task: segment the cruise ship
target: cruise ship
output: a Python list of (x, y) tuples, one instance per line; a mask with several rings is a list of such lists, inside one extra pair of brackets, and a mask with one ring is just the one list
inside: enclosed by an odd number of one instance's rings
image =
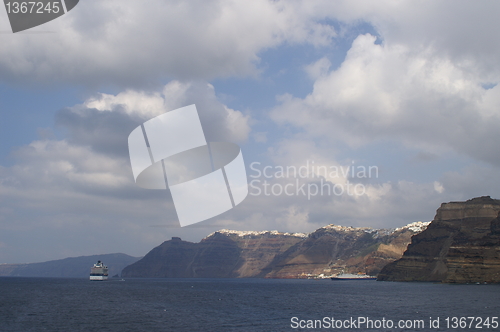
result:
[(105, 264), (99, 260), (91, 269), (90, 276), (90, 280), (97, 280), (99, 281), (108, 279), (108, 270), (107, 266), (103, 265)]

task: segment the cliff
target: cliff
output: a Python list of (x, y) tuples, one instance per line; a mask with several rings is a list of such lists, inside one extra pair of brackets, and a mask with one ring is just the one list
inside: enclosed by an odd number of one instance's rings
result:
[(125, 268), (122, 273), (122, 277), (211, 277), (215, 278), (228, 277), (296, 278), (319, 277), (345, 272), (376, 274), (385, 264), (401, 257), (412, 236), (426, 227), (428, 223), (414, 223), (395, 230), (384, 230), (365, 228), (355, 228), (331, 225), (321, 228), (310, 234), (296, 233), (282, 233), (275, 231), (249, 232), (222, 230), (211, 234), (198, 243), (187, 242), (177, 238), (165, 242), (152, 250), (141, 260)]
[(462, 202), (443, 203), (438, 210), (434, 219), (425, 231), (413, 237), (411, 243), (400, 259), (393, 262), (384, 267), (378, 276), (378, 280), (397, 281), (429, 281), (451, 283), (500, 283), (500, 201), (485, 196)]
[(302, 240), (305, 235), (301, 234), (280, 233), (275, 231), (271, 232), (242, 232), (226, 230), (222, 230), (211, 234), (198, 243), (187, 242), (175, 237), (152, 250), (139, 261), (125, 268), (122, 272), (122, 277), (174, 277), (186, 278), (199, 277), (214, 278), (237, 277), (252, 277), (258, 274), (265, 265), (279, 253), (284, 251), (294, 244)]
[(425, 228), (428, 224), (419, 222), (395, 230), (347, 227), (332, 225), (321, 228), (310, 234), (307, 239), (298, 243), (282, 254), (276, 256), (274, 260), (264, 269), (259, 276), (271, 278), (291, 278), (304, 277), (310, 275), (335, 275), (339, 273), (365, 273), (371, 275), (375, 275), (379, 273), (383, 266), (401, 257), (412, 236)]

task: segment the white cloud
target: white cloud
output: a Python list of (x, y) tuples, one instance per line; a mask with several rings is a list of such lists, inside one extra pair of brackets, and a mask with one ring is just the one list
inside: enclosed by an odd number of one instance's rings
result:
[(306, 72), (311, 79), (315, 80), (327, 74), (331, 65), (331, 62), (325, 57), (324, 57), (311, 64), (306, 66), (305, 69)]
[(281, 97), (281, 103), (272, 113), (273, 119), (279, 123), (288, 123), (305, 130), (312, 137), (327, 138), (332, 141), (341, 140), (354, 147), (382, 140), (394, 140), (411, 147), (423, 148), (429, 151), (452, 148), (461, 153), (499, 165), (500, 160), (495, 153), (497, 147), (489, 143), (500, 139), (497, 129), (500, 125), (500, 116), (492, 110), (497, 100), (498, 86), (486, 91), (481, 85), (485, 78), (478, 72), (468, 72), (444, 55), (437, 53), (432, 49), (411, 49), (403, 45), (377, 45), (372, 35), (361, 35), (354, 42), (340, 68), (316, 79), (312, 93), (303, 99), (285, 95)]
[(418, 2), (408, 0), (404, 1), (383, 0), (374, 2), (361, 0), (343, 0), (332, 2), (328, 0), (298, 1), (288, 3), (289, 10), (299, 13), (314, 20), (319, 20), (327, 18), (337, 20), (344, 25), (343, 32), (348, 33), (350, 27), (361, 22), (366, 22), (374, 26), (385, 44), (389, 46), (404, 45), (411, 49), (432, 48), (438, 53), (450, 58), (454, 63), (458, 63), (466, 70), (479, 71), (482, 75), (494, 77), (493, 81), (498, 82), (500, 67), (497, 60), (500, 55), (500, 43), (497, 42), (496, 33), (500, 28), (500, 23), (497, 19), (497, 14), (500, 9), (500, 4), (496, 1), (489, 1), (473, 2), (465, 0), (449, 0)]
[[(296, 12), (284, 2), (260, 0), (252, 1), (190, 1), (186, 2), (153, 0), (146, 4), (133, 0), (108, 0), (104, 1), (82, 1), (69, 13), (36, 29), (56, 32), (48, 34), (37, 34), (23, 33), (12, 35), (2, 35), (2, 47), (0, 51), (0, 75), (4, 80), (24, 83), (69, 82), (94, 86), (111, 83), (120, 86), (135, 86), (154, 83), (163, 78), (200, 79), (258, 74), (255, 67), (259, 60), (258, 52), (287, 41), (291, 43), (310, 43), (314, 45), (327, 44), (335, 34), (330, 26), (311, 21), (308, 17)], [(10, 30), (5, 12), (0, 12), (1, 30)]]
[[(230, 141), (239, 142), (246, 141), (250, 132), (250, 117), (237, 110), (231, 109), (217, 100), (213, 85), (198, 81), (183, 83), (176, 81), (170, 81), (161, 91), (145, 92), (130, 89), (115, 95), (101, 93), (70, 109), (67, 111), (83, 116), (90, 114), (89, 109), (96, 109), (102, 112), (113, 111), (117, 113), (123, 112), (132, 118), (144, 121), (169, 111), (192, 104), (196, 103), (206, 138), (210, 141)], [(82, 123), (82, 117), (70, 120), (73, 124)]]
[(443, 193), (444, 192), (444, 188), (442, 184), (440, 182), (436, 181), (434, 183), (434, 190), (439, 193)]
[(113, 95), (102, 93), (95, 97), (91, 97), (82, 104), (86, 108), (94, 108), (100, 111), (111, 111), (120, 106), (128, 114), (138, 114), (143, 117), (154, 117), (159, 115), (168, 111), (165, 106), (165, 101), (160, 92), (148, 93), (141, 91), (129, 90)]
[[(184, 2), (153, 0), (146, 6), (135, 0), (82, 1), (70, 13), (33, 30), (56, 32), (45, 34), (3, 34), (0, 52), (0, 76), (8, 82), (55, 84), (65, 82), (95, 86), (112, 83), (121, 86), (133, 86), (155, 84), (161, 79), (172, 78), (184, 80), (247, 75), (258, 75), (259, 52), (285, 44), (308, 43), (315, 46), (330, 45), (338, 35), (327, 22), (338, 21), (346, 34), (350, 28), (361, 22), (366, 22), (375, 28), (388, 47), (404, 46), (412, 50), (432, 49), (446, 57), (466, 71), (479, 72), (486, 78), (485, 83), (498, 83), (500, 47), (495, 34), (500, 27), (496, 14), (500, 8), (500, 4), (494, 1), (471, 2), (467, 1), (430, 1), (423, 5), (410, 1), (381, 0), (375, 3), (368, 1), (281, 1), (259, 0), (249, 2), (235, 1), (196, 1)], [(9, 30), (6, 12), (0, 11), (0, 30)]]

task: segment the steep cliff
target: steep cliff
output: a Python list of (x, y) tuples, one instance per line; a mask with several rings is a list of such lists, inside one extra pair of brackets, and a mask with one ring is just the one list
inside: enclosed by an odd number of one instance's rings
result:
[(486, 196), (462, 202), (443, 203), (438, 210), (434, 219), (425, 231), (413, 237), (411, 242), (401, 259), (395, 261), (384, 267), (378, 276), (378, 280), (397, 281), (430, 281), (452, 283), (475, 283), (479, 282), (496, 283), (500, 282), (500, 201)]
[(249, 232), (222, 230), (211, 234), (198, 243), (187, 242), (177, 238), (165, 242), (152, 250), (141, 260), (125, 268), (122, 273), (123, 277), (253, 277), (280, 278), (304, 278), (314, 276), (332, 275), (341, 272), (364, 272), (375, 275), (386, 264), (400, 257), (410, 241), (411, 236), (419, 232), (426, 227), (428, 223), (414, 223), (396, 230), (380, 230), (365, 228), (356, 228), (331, 225), (319, 229), (309, 235), (301, 233), (282, 233), (275, 231)]
[(321, 228), (310, 234), (308, 238), (298, 243), (282, 254), (276, 256), (274, 260), (264, 269), (259, 276), (271, 278), (295, 278), (306, 277), (310, 275), (335, 275), (342, 272), (349, 273), (365, 273), (371, 275), (375, 275), (388, 263), (400, 258), (410, 241), (410, 237), (426, 228), (428, 223), (417, 222), (395, 230), (347, 227), (332, 225)]
[(307, 238), (307, 234), (301, 233), (282, 233), (275, 231), (252, 232), (250, 231), (245, 232), (226, 230), (222, 230), (207, 236), (207, 240), (215, 236), (224, 236), (229, 238), (235, 242), (241, 250), (240, 253), (240, 263), (234, 271), (234, 276), (239, 277), (257, 277), (265, 267), (278, 255), (284, 252), (294, 245), (302, 241)]
[(173, 238), (150, 251), (143, 259), (125, 268), (122, 273), (122, 277), (181, 277), (185, 278), (198, 277), (216, 278), (233, 277), (255, 277), (267, 263), (277, 254), (284, 251), (297, 242), (302, 240), (305, 235), (299, 233), (295, 234), (274, 232), (245, 232), (222, 230), (211, 234), (198, 243), (194, 243), (183, 241), (179, 238)]

